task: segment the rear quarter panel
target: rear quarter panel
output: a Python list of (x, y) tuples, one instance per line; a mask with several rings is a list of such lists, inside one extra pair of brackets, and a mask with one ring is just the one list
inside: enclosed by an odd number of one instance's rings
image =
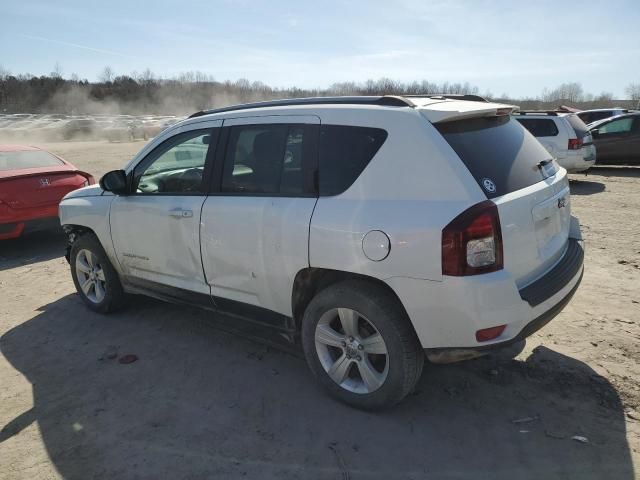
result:
[[(310, 266), (353, 272), (385, 280), (397, 276), (441, 281), (441, 230), (455, 216), (473, 204), (486, 199), (476, 182), (451, 148), (430, 123), (417, 112), (379, 109), (375, 111), (351, 111), (347, 117), (338, 111), (327, 109), (320, 113), (323, 124), (370, 126), (388, 130), (388, 138), (357, 180), (348, 190), (338, 196), (320, 197), (313, 215), (310, 230)], [(385, 232), (390, 240), (391, 248), (388, 257), (381, 261), (370, 261), (364, 254), (362, 244), (364, 236), (373, 229)]]

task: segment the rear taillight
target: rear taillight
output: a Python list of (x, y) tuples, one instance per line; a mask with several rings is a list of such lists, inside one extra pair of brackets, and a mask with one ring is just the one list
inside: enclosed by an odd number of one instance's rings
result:
[(473, 275), (501, 270), (503, 266), (503, 250), (499, 216), (497, 206), (492, 202), (488, 200), (471, 207), (459, 215), (442, 230), (442, 275), (461, 276)]
[(487, 341), (492, 340), (498, 337), (505, 331), (506, 325), (499, 325), (501, 326), (492, 327), (476, 331), (476, 340), (479, 342), (483, 342)]
[(579, 150), (583, 145), (583, 139), (579, 139), (575, 138), (577, 139), (569, 139), (568, 144), (568, 149), (571, 150)]

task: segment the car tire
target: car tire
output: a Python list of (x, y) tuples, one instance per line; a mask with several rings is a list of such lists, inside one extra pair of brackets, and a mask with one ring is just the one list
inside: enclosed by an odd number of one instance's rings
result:
[(421, 375), (425, 356), (405, 311), (398, 299), (384, 288), (366, 281), (350, 280), (330, 286), (316, 294), (307, 307), (302, 320), (302, 341), (305, 357), (312, 372), (332, 396), (345, 403), (361, 409), (372, 410), (388, 408), (398, 403), (413, 390)]
[(113, 267), (97, 237), (91, 233), (87, 233), (76, 240), (71, 247), (70, 258), (71, 273), (75, 287), (84, 303), (92, 310), (101, 313), (109, 313), (122, 307), (127, 300), (118, 275)]

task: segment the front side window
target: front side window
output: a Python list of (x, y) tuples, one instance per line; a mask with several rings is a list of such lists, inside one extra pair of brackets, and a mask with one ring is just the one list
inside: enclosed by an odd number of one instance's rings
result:
[(200, 193), (204, 192), (203, 175), (207, 154), (211, 140), (211, 130), (198, 130), (180, 134), (164, 142), (134, 169), (134, 192), (146, 194), (179, 194)]
[(222, 192), (253, 194), (263, 195), (268, 194), (290, 196), (305, 195), (305, 176), (307, 170), (305, 166), (310, 155), (306, 146), (310, 144), (308, 135), (311, 135), (311, 130), (303, 125), (273, 124), (262, 124), (258, 125), (247, 125), (231, 127), (224, 163), (222, 185)]
[(598, 128), (598, 132), (601, 134), (620, 134), (629, 133), (631, 130), (633, 120), (634, 119), (630, 117), (612, 121), (603, 125)]

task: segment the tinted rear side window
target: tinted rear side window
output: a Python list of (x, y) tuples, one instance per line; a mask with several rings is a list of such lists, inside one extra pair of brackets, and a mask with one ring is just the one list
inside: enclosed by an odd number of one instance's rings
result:
[(538, 119), (518, 118), (518, 121), (530, 132), (537, 137), (546, 137), (557, 136), (559, 132), (554, 120), (548, 119)]
[(575, 114), (572, 114), (565, 117), (573, 128), (576, 134), (577, 138), (581, 139), (582, 138), (589, 134), (588, 128), (584, 122)]
[(516, 120), (508, 116), (478, 118), (434, 124), (435, 128), (441, 133), (469, 170), (488, 198), (494, 198), (527, 187), (543, 180), (545, 176), (538, 165), (541, 161), (550, 160), (551, 156), (541, 144)]
[(351, 126), (323, 125), (320, 132), (319, 151), (319, 193), (324, 196), (337, 195), (345, 191), (352, 185), (381, 147), (387, 137), (387, 132), (381, 129)]

